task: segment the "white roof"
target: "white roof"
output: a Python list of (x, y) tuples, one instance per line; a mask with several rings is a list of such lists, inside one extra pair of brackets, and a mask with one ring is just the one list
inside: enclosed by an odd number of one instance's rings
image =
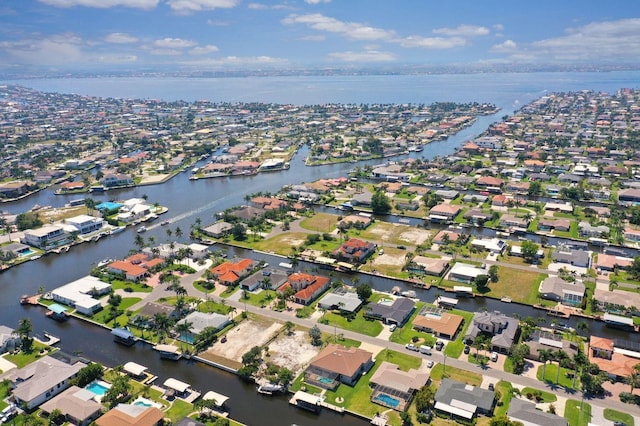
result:
[(435, 407), (436, 410), (440, 410), (449, 413), (462, 417), (466, 419), (472, 419), (475, 413), (467, 411), (461, 408), (458, 408), (442, 402), (436, 402)]
[(94, 307), (97, 300), (88, 294), (95, 289), (98, 293), (102, 293), (105, 290), (111, 287), (111, 284), (102, 281), (98, 278), (93, 276), (86, 276), (60, 287), (52, 291), (52, 296), (72, 301), (79, 306), (84, 307)]
[(147, 369), (147, 367), (138, 364), (134, 362), (127, 362), (123, 367), (125, 371), (135, 376), (139, 376), (143, 374)]
[(229, 397), (213, 391), (209, 391), (201, 398), (204, 400), (215, 400), (215, 401), (218, 406), (222, 406), (229, 398)]
[(167, 378), (163, 384), (163, 386), (176, 390), (178, 392), (183, 393), (185, 392), (189, 389), (190, 385), (173, 378)]
[(469, 264), (461, 263), (457, 262), (459, 263), (455, 263), (451, 269), (450, 274), (460, 275), (467, 277), (474, 278), (480, 275), (487, 275), (487, 271)]
[(321, 402), (321, 398), (318, 396), (314, 395), (301, 391), (297, 391), (294, 395), (293, 399), (296, 400), (300, 400), (306, 402), (310, 404), (318, 404)]

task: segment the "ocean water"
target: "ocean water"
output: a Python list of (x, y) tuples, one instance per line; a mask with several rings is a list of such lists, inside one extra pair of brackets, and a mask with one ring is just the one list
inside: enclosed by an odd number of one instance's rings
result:
[(2, 83), (15, 83), (42, 91), (117, 98), (154, 99), (169, 101), (181, 100), (185, 101), (208, 100), (214, 102), (258, 102), (301, 105), (335, 103), (356, 104), (399, 103), (428, 104), (439, 101), (494, 103), (508, 115), (523, 105), (547, 93), (586, 90), (601, 91), (612, 93), (622, 88), (638, 88), (640, 84), (640, 71), (620, 71), (616, 72), (572, 72), (467, 74), (366, 76), (329, 76), (210, 78), (146, 77), (112, 77), (11, 80)]

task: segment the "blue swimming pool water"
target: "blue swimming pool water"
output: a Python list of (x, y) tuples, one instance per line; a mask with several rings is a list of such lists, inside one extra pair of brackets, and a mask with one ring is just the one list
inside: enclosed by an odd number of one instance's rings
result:
[(25, 257), (30, 255), (36, 252), (28, 247), (27, 249), (20, 251), (19, 255), (22, 257)]
[(331, 379), (326, 377), (319, 377), (318, 380), (321, 383), (330, 384), (334, 382), (335, 381)]
[(381, 402), (390, 407), (391, 407), (395, 408), (399, 406), (400, 401), (397, 399), (390, 396), (386, 394), (380, 394), (374, 399)]
[(144, 401), (139, 400), (133, 403), (133, 405), (139, 406), (150, 407), (153, 405)]
[(98, 396), (102, 396), (107, 392), (108, 388), (100, 383), (92, 382), (84, 388), (95, 394)]

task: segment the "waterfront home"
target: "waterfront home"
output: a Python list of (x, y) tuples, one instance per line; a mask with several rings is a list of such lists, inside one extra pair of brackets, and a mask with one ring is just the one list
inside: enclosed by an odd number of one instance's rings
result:
[[(480, 209), (471, 209), (465, 213), (463, 217), (467, 222), (481, 224), (494, 218), (492, 212), (484, 211)], [(497, 196), (493, 198), (495, 199)]]
[(555, 414), (545, 412), (537, 408), (535, 403), (518, 398), (513, 398), (510, 403), (507, 416), (512, 422), (519, 422), (525, 425), (556, 426), (568, 426), (568, 420)]
[(462, 316), (453, 314), (446, 312), (439, 308), (429, 305), (425, 305), (418, 315), (413, 319), (413, 328), (419, 331), (431, 333), (436, 337), (440, 337), (453, 340), (460, 329), (464, 321)]
[(280, 294), (285, 293), (288, 288), (292, 288), (294, 292), (293, 298), (295, 302), (304, 305), (308, 305), (327, 289), (330, 287), (330, 279), (327, 277), (298, 272), (289, 275), (288, 280), (276, 291)]
[(545, 213), (548, 212), (557, 212), (566, 213), (570, 214), (573, 213), (573, 205), (570, 203), (564, 202), (566, 203), (547, 202), (544, 206)]
[(504, 214), (500, 219), (498, 226), (508, 228), (510, 227), (515, 228), (519, 228), (525, 230), (528, 226), (529, 221), (522, 217), (518, 217), (514, 215), (510, 214)]
[(506, 247), (506, 243), (504, 240), (496, 238), (474, 238), (471, 243), (471, 247), (474, 248), (488, 251), (493, 254), (499, 255), (503, 253)]
[(604, 371), (613, 379), (621, 381), (630, 376), (633, 371), (633, 367), (637, 364), (640, 358), (640, 354), (637, 343), (620, 340), (615, 340), (591, 335), (589, 342), (589, 362), (597, 364), (600, 370)]
[(430, 221), (435, 222), (446, 222), (452, 220), (459, 214), (462, 209), (459, 205), (447, 204), (438, 204), (430, 209), (429, 213), (429, 217)]
[(594, 267), (598, 270), (603, 271), (613, 271), (617, 269), (626, 270), (630, 268), (633, 263), (633, 259), (628, 257), (612, 255), (610, 254), (600, 253), (597, 255), (597, 259), (594, 263)]
[(447, 378), (443, 378), (434, 397), (435, 402), (434, 409), (448, 417), (465, 421), (471, 421), (476, 415), (481, 414), (489, 416), (492, 412), (495, 404), (495, 392), (452, 380)]
[(333, 391), (337, 388), (341, 382), (350, 386), (354, 386), (360, 377), (371, 369), (374, 364), (372, 357), (372, 353), (355, 347), (347, 348), (345, 346), (336, 344), (329, 344), (317, 355), (311, 361), (309, 366), (306, 370), (304, 376), (305, 382), (314, 386)]
[(74, 217), (68, 218), (64, 220), (64, 224), (69, 226), (67, 230), (69, 233), (76, 232), (80, 235), (82, 235), (97, 231), (102, 229), (104, 223), (104, 219), (92, 216), (86, 215), (79, 215)]
[(227, 286), (236, 284), (242, 279), (251, 273), (257, 265), (257, 262), (246, 258), (233, 262), (225, 261), (225, 262), (209, 270), (212, 275), (217, 279), (219, 283)]
[(346, 290), (346, 289), (339, 287), (324, 296), (318, 303), (318, 308), (329, 310), (338, 310), (344, 313), (356, 313), (362, 304), (362, 301), (355, 292)]
[(519, 321), (515, 318), (505, 315), (498, 311), (491, 312), (485, 311), (483, 312), (475, 312), (472, 322), (469, 326), (464, 341), (471, 344), (479, 334), (483, 334), (491, 336), (491, 350), (502, 353), (509, 353), (518, 335), (519, 329)]
[(184, 318), (180, 320), (177, 324), (182, 324), (187, 323), (191, 324), (191, 330), (186, 333), (180, 334), (179, 339), (188, 343), (192, 343), (197, 335), (202, 332), (206, 328), (211, 328), (217, 330), (221, 330), (232, 322), (231, 321), (228, 316), (216, 313), (204, 313), (195, 311), (190, 313)]
[(578, 223), (579, 235), (583, 237), (608, 238), (610, 232), (610, 228), (605, 225), (600, 225), (596, 226), (592, 225), (588, 222), (582, 221)]
[(69, 424), (80, 426), (85, 426), (90, 424), (95, 420), (102, 415), (102, 405), (94, 400), (95, 394), (85, 389), (80, 388), (76, 386), (71, 386), (66, 390), (40, 406), (45, 418), (57, 409)]
[(402, 326), (412, 314), (415, 309), (415, 303), (412, 299), (404, 297), (399, 297), (393, 300), (382, 299), (377, 302), (372, 302), (365, 306), (364, 317), (379, 320), (386, 324), (394, 324), (398, 326)]
[(373, 221), (371, 216), (357, 214), (359, 215), (350, 215), (346, 216), (339, 221), (338, 226), (340, 229), (340, 223), (347, 227), (354, 227), (357, 229), (365, 229), (370, 226)]
[(19, 344), (20, 340), (19, 336), (15, 334), (13, 329), (4, 325), (0, 325), (0, 355), (8, 351), (12, 350)]
[(549, 276), (540, 283), (538, 291), (542, 299), (558, 301), (565, 305), (574, 306), (581, 306), (585, 295), (586, 287), (581, 281), (568, 282), (557, 276)]
[(441, 276), (445, 273), (449, 266), (449, 260), (447, 259), (434, 258), (422, 256), (414, 256), (406, 269), (411, 273), (422, 274), (437, 276)]
[(69, 385), (70, 380), (76, 377), (78, 373), (86, 364), (78, 361), (71, 365), (58, 360), (50, 356), (45, 356), (22, 368), (10, 370), (0, 376), (0, 382), (7, 380), (11, 383), (11, 394), (18, 404), (23, 404), (29, 410), (34, 408), (65, 390)]
[(65, 232), (63, 226), (55, 224), (48, 224), (36, 229), (28, 229), (24, 231), (24, 238), (20, 241), (25, 244), (45, 250), (51, 247), (55, 247), (63, 245), (69, 242), (70, 236), (69, 234)]
[(120, 173), (105, 173), (103, 177), (100, 182), (104, 187), (109, 188), (126, 186), (130, 186), (134, 184), (134, 180), (129, 175)]
[[(578, 343), (563, 339), (563, 335), (552, 332), (540, 330), (534, 330), (526, 341), (522, 342), (529, 347), (529, 353), (525, 358), (537, 361), (539, 360), (540, 352), (542, 350), (549, 350), (553, 351), (562, 350), (572, 358), (577, 353), (579, 348)], [(562, 324), (554, 326), (561, 330), (566, 330), (566, 326)]]
[(398, 365), (385, 361), (383, 361), (372, 376), (369, 382), (370, 387), (372, 388), (371, 401), (377, 404), (400, 411), (406, 410), (416, 392), (428, 383), (430, 378), (430, 372), (412, 369), (407, 371), (403, 371), (399, 369)]
[(621, 190), (618, 194), (618, 199), (621, 203), (632, 204), (640, 203), (640, 189), (632, 188), (628, 188)]
[(631, 227), (625, 227), (623, 231), (623, 233), (624, 239), (633, 242), (640, 242), (640, 231), (639, 229), (635, 229)]
[(432, 242), (436, 244), (443, 244), (451, 242), (452, 243), (457, 242), (460, 238), (464, 237), (458, 232), (453, 231), (444, 229), (438, 232), (434, 238), (433, 238)]
[(123, 222), (130, 223), (136, 221), (145, 219), (151, 215), (152, 211), (151, 212), (152, 207), (149, 205), (143, 202), (132, 205), (128, 205), (125, 201), (125, 205), (120, 208), (119, 212), (116, 216), (116, 220)]
[(460, 262), (456, 262), (452, 267), (449, 272), (448, 277), (449, 280), (461, 282), (466, 283), (470, 283), (474, 281), (477, 276), (484, 275), (488, 275), (487, 270), (477, 267), (473, 265)]
[(569, 232), (571, 224), (571, 219), (551, 219), (541, 218), (538, 222), (537, 229), (540, 231), (550, 231), (555, 230), (563, 232)]
[(334, 254), (338, 259), (347, 261), (350, 263), (361, 263), (365, 262), (367, 258), (375, 252), (377, 246), (373, 243), (354, 238), (351, 238), (344, 242), (339, 248), (334, 251)]
[(0, 198), (15, 198), (25, 194), (38, 186), (36, 183), (31, 181), (11, 181), (9, 182), (0, 183)]
[(580, 250), (572, 249), (568, 246), (563, 244), (559, 244), (555, 249), (552, 254), (552, 258), (554, 262), (562, 263), (580, 267), (588, 268), (590, 264), (591, 260), (590, 253), (584, 250)]
[(79, 313), (91, 316), (102, 308), (100, 302), (96, 297), (109, 293), (111, 290), (111, 284), (105, 282), (94, 276), (85, 276), (53, 290), (51, 293), (54, 301), (73, 307)]
[(213, 224), (202, 229), (202, 231), (204, 234), (213, 238), (219, 238), (223, 237), (231, 232), (233, 225), (230, 223), (224, 221), (220, 221)]
[(165, 413), (161, 410), (153, 406), (149, 406), (129, 404), (122, 404), (122, 402), (99, 418), (95, 422), (97, 426), (159, 426), (163, 424)]

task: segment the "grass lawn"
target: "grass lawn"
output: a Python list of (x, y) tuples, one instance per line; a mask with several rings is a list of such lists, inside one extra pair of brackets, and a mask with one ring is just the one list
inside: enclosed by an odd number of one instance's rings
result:
[(591, 406), (587, 403), (582, 403), (576, 400), (567, 400), (565, 407), (564, 417), (568, 420), (569, 426), (587, 426), (591, 418)]
[(32, 351), (28, 353), (20, 352), (14, 355), (5, 355), (5, 359), (11, 362), (17, 366), (17, 368), (22, 368), (29, 364), (46, 355), (56, 350), (38, 342), (34, 341), (32, 347)]
[(339, 216), (331, 214), (325, 213), (317, 213), (311, 217), (304, 219), (300, 222), (300, 226), (304, 229), (316, 232), (324, 233), (328, 233), (335, 229), (337, 222), (338, 224)]
[(496, 384), (495, 389), (496, 391), (500, 392), (500, 398), (497, 403), (496, 408), (494, 412), (494, 416), (497, 417), (502, 415), (506, 415), (509, 407), (510, 402), (513, 396), (512, 392), (513, 388), (512, 383), (504, 381), (500, 381)]
[(268, 252), (272, 252), (283, 255), (290, 255), (293, 247), (300, 247), (303, 245), (308, 234), (301, 232), (282, 232), (270, 238), (252, 243), (251, 247), (257, 250)]
[(514, 301), (532, 305), (537, 302), (538, 289), (539, 285), (547, 275), (534, 271), (523, 271), (518, 269), (498, 266), (498, 282), (494, 283), (490, 282), (488, 285), (489, 291), (482, 294), (496, 298), (509, 297)]
[(634, 426), (634, 418), (631, 414), (621, 412), (608, 408), (604, 409), (604, 415), (605, 419), (615, 422), (621, 422), (628, 426)]
[(209, 289), (205, 287), (200, 283), (203, 281), (195, 281), (193, 284), (194, 288), (204, 293), (209, 293), (215, 291), (215, 286), (210, 289)]
[(342, 245), (342, 241), (339, 239), (332, 240), (326, 241), (328, 240), (321, 239), (321, 240), (311, 245), (306, 247), (310, 249), (322, 252), (332, 252)]
[(224, 291), (220, 293), (220, 297), (225, 298), (229, 297), (234, 294), (234, 293), (240, 289), (240, 286), (236, 285), (238, 286), (227, 286)]
[(431, 375), (432, 380), (439, 382), (443, 379), (443, 373), (446, 373), (446, 377), (457, 381), (462, 382), (476, 386), (479, 386), (482, 382), (482, 376), (481, 374), (468, 371), (449, 366), (445, 367), (442, 363), (438, 363), (432, 368)]
[[(544, 378), (542, 377), (543, 371), (543, 366), (539, 366), (536, 375), (537, 379), (544, 382), (552, 384), (556, 384), (556, 378), (559, 378), (558, 385), (563, 387), (566, 389), (573, 389), (573, 378), (570, 377), (571, 374), (575, 374), (573, 370), (561, 367), (559, 377), (558, 375), (558, 364), (547, 364), (544, 372), (545, 374)], [(579, 380), (576, 380), (576, 387), (579, 387)]]
[(181, 419), (189, 415), (193, 410), (193, 404), (191, 404), (179, 399), (176, 399), (168, 410), (165, 412), (167, 417), (169, 417), (173, 424), (177, 423)]
[(542, 398), (542, 402), (549, 403), (557, 401), (557, 397), (555, 394), (548, 392), (528, 387), (524, 387), (521, 392), (525, 397), (530, 394), (534, 396), (538, 395)]
[(129, 318), (126, 313), (127, 309), (141, 300), (141, 298), (133, 297), (130, 298), (123, 298), (119, 306), (118, 305), (118, 310), (121, 310), (123, 313), (114, 320), (113, 318), (109, 319), (110, 317), (109, 309), (110, 308), (106, 307), (92, 316), (90, 319), (103, 324), (107, 324), (108, 318), (110, 323), (115, 323), (116, 322), (121, 325), (127, 325)]
[[(238, 301), (251, 305), (259, 307), (263, 307), (275, 300), (277, 295), (276, 291), (272, 290), (263, 290), (259, 292), (249, 292), (243, 293)], [(247, 298), (243, 297), (246, 293)]]
[(124, 290), (129, 289), (134, 292), (151, 292), (153, 288), (141, 282), (136, 282), (117, 280), (110, 282), (114, 290), (120, 289)]
[(211, 300), (209, 301), (204, 301), (198, 304), (197, 309), (199, 312), (206, 313), (216, 313), (224, 315), (228, 315), (231, 311), (231, 307), (225, 304), (215, 302)]
[(445, 346), (444, 352), (448, 357), (459, 358), (464, 348), (464, 344), (463, 340), (467, 330), (472, 321), (474, 313), (470, 312), (453, 309), (449, 311), (450, 313), (462, 316), (464, 318), (464, 322), (461, 329), (458, 333), (456, 339)]
[[(436, 340), (431, 334), (415, 330), (412, 326), (413, 321), (417, 315), (418, 315), (425, 304), (424, 302), (417, 302), (415, 311), (414, 312), (407, 321), (403, 327), (398, 327), (392, 333), (390, 337), (391, 342), (404, 344), (413, 342), (419, 345), (423, 344), (434, 347)], [(417, 338), (418, 339), (414, 342), (413, 338)]]
[(379, 320), (369, 320), (363, 317), (364, 309), (362, 309), (356, 314), (355, 319), (351, 320), (339, 314), (328, 311), (324, 314), (320, 321), (329, 325), (333, 325), (343, 329), (358, 332), (370, 336), (377, 336), (382, 331), (383, 326)]
[(9, 395), (11, 388), (9, 381), (0, 383), (0, 410), (2, 410), (8, 406), (8, 404), (4, 401), (7, 396)]

